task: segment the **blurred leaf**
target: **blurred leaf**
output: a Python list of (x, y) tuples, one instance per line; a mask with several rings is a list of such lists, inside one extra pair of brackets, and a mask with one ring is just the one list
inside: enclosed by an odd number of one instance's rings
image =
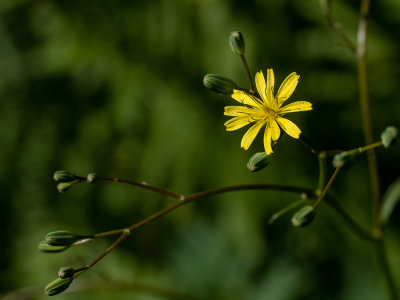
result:
[(400, 176), (397, 180), (392, 183), (386, 191), (383, 197), (382, 202), (382, 207), (380, 215), (380, 217), (382, 225), (386, 225), (397, 203), (399, 202), (400, 198)]

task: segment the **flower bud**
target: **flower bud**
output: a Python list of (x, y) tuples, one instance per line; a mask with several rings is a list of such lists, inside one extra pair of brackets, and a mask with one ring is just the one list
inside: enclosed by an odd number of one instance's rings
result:
[(238, 31), (234, 31), (233, 33), (232, 31), (229, 39), (231, 50), (236, 54), (240, 56), (245, 54), (245, 42), (242, 33)]
[(298, 211), (294, 214), (291, 220), (293, 226), (298, 227), (302, 227), (306, 226), (312, 222), (315, 216), (315, 211), (313, 207), (309, 205), (305, 205), (307, 206), (304, 206)]
[(270, 164), (272, 160), (272, 159), (271, 155), (267, 155), (266, 152), (258, 152), (251, 156), (248, 162), (247, 163), (247, 167), (249, 171), (254, 172), (258, 171), (264, 168)]
[(388, 126), (382, 133), (381, 136), (381, 140), (384, 147), (387, 148), (395, 144), (396, 140), (397, 140), (398, 130), (396, 127), (392, 126)]
[(56, 182), (63, 182), (61, 183), (67, 182), (71, 182), (79, 178), (78, 177), (78, 176), (70, 172), (62, 170), (59, 170), (54, 173), (53, 178)]
[(62, 182), (57, 184), (57, 188), (58, 192), (63, 193), (70, 189), (72, 185), (72, 183), (70, 182)]
[(58, 272), (58, 277), (63, 279), (72, 277), (75, 273), (75, 270), (73, 268), (69, 267), (61, 267)]
[(47, 253), (54, 253), (61, 252), (69, 248), (69, 246), (54, 246), (50, 245), (45, 241), (41, 241), (38, 247), (39, 251)]
[(62, 292), (67, 289), (70, 285), (74, 279), (71, 277), (63, 279), (64, 278), (58, 278), (49, 283), (45, 288), (45, 293), (49, 296), (53, 296), (58, 294)]
[(340, 168), (343, 170), (347, 170), (351, 168), (355, 163), (354, 155), (347, 152), (342, 152), (334, 156), (332, 163), (335, 168)]
[(55, 231), (47, 234), (45, 239), (47, 243), (48, 244), (54, 246), (69, 246), (71, 245), (79, 239), (79, 236), (75, 233), (68, 231)]
[(233, 89), (236, 89), (237, 87), (236, 83), (229, 79), (222, 76), (217, 75), (213, 74), (208, 74), (204, 76), (203, 81), (203, 85), (207, 88), (219, 94), (225, 95), (229, 95), (233, 93)]
[(95, 173), (91, 173), (87, 175), (87, 182), (91, 183), (95, 183), (97, 180), (97, 174)]

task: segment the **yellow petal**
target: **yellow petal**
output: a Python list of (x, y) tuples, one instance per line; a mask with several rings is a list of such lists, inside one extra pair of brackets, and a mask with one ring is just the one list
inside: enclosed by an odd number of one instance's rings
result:
[(289, 135), (294, 138), (298, 139), (301, 133), (301, 130), (291, 121), (285, 118), (279, 117), (280, 116), (276, 117), (276, 120), (280, 127)]
[(264, 134), (264, 146), (266, 154), (269, 155), (274, 152), (273, 151), (271, 144), (271, 135), (272, 133), (270, 128), (268, 127), (266, 127)]
[(267, 92), (266, 94), (267, 89), (265, 79), (263, 74), (262, 71), (256, 73), (255, 80), (257, 90), (262, 99), (267, 105), (269, 104), (267, 101)]
[(274, 76), (273, 69), (268, 69), (267, 72), (267, 88), (266, 86), (267, 92), (267, 104), (270, 108), (274, 109), (276, 108), (275, 105), (274, 94), (273, 96), (274, 90), (275, 78)]
[(298, 101), (291, 103), (279, 109), (277, 113), (280, 114), (290, 113), (294, 112), (307, 111), (312, 110), (312, 105), (310, 102), (306, 101)]
[(241, 142), (241, 147), (245, 149), (246, 150), (248, 149), (254, 140), (261, 128), (265, 123), (265, 121), (258, 121), (251, 127), (249, 129), (245, 134), (242, 139)]
[(291, 96), (295, 89), (298, 83), (298, 78), (301, 77), (294, 72), (289, 75), (286, 78), (281, 85), (276, 95), (276, 100), (278, 104), (279, 108), (283, 103), (285, 101)]
[(224, 115), (231, 116), (248, 116), (254, 113), (254, 109), (249, 108), (244, 106), (226, 106), (224, 109)]
[(244, 104), (255, 107), (261, 107), (262, 105), (262, 101), (256, 97), (252, 95), (250, 95), (243, 91), (239, 90), (233, 90), (233, 94), (231, 96), (232, 98), (241, 103)]
[(253, 121), (250, 117), (246, 116), (242, 116), (238, 117), (234, 117), (229, 120), (223, 124), (226, 126), (226, 130), (228, 131), (232, 131), (236, 130), (245, 126)]
[(275, 141), (279, 139), (280, 135), (280, 129), (278, 125), (274, 119), (271, 119), (270, 122), (269, 126), (271, 130), (271, 136), (273, 141)]

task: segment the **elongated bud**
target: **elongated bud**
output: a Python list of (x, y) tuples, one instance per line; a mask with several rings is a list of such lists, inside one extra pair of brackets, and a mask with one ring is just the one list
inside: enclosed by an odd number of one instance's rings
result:
[(56, 182), (62, 183), (67, 182), (71, 182), (79, 178), (78, 177), (78, 176), (70, 172), (62, 170), (59, 170), (54, 173), (53, 178)]
[(39, 251), (47, 253), (54, 253), (61, 252), (69, 248), (69, 246), (54, 246), (50, 245), (45, 241), (41, 241), (38, 247)]
[(294, 214), (291, 221), (293, 226), (298, 227), (302, 227), (306, 226), (312, 222), (315, 216), (315, 211), (313, 207), (309, 205), (306, 205)]
[(231, 32), (229, 40), (231, 49), (235, 54), (240, 55), (238, 56), (244, 55), (245, 51), (245, 43), (244, 38), (241, 32), (237, 31), (233, 31), (235, 32)]
[(214, 92), (224, 95), (229, 95), (233, 93), (233, 89), (237, 88), (237, 84), (230, 79), (214, 74), (208, 74), (204, 76), (203, 81), (203, 85)]
[(258, 152), (251, 156), (247, 164), (247, 167), (249, 171), (254, 172), (258, 171), (264, 168), (270, 164), (272, 160), (272, 156), (270, 155), (268, 155), (264, 152)]
[(354, 155), (350, 154), (347, 152), (342, 152), (334, 156), (332, 163), (335, 168), (340, 168), (343, 170), (347, 170), (351, 168), (355, 163)]
[(58, 277), (61, 278), (68, 278), (72, 277), (75, 273), (75, 270), (73, 268), (69, 267), (61, 267), (58, 272)]
[(62, 292), (67, 289), (70, 285), (74, 279), (71, 277), (67, 278), (58, 278), (49, 283), (45, 288), (45, 293), (49, 296), (53, 296), (58, 294)]
[(398, 133), (398, 129), (397, 128), (393, 126), (389, 126), (382, 132), (381, 136), (381, 140), (384, 147), (387, 148), (393, 145), (394, 145), (397, 140)]
[(48, 244), (54, 246), (69, 246), (71, 245), (79, 239), (79, 236), (75, 233), (68, 231), (55, 231), (47, 234), (45, 239)]
[(57, 184), (57, 190), (61, 193), (63, 193), (70, 189), (73, 183), (69, 182), (61, 182)]

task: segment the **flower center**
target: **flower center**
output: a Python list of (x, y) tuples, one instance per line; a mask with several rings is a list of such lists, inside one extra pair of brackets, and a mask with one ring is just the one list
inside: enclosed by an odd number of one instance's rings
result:
[(276, 116), (276, 112), (272, 109), (266, 105), (263, 105), (262, 108), (263, 112), (268, 116), (266, 117), (272, 117)]

